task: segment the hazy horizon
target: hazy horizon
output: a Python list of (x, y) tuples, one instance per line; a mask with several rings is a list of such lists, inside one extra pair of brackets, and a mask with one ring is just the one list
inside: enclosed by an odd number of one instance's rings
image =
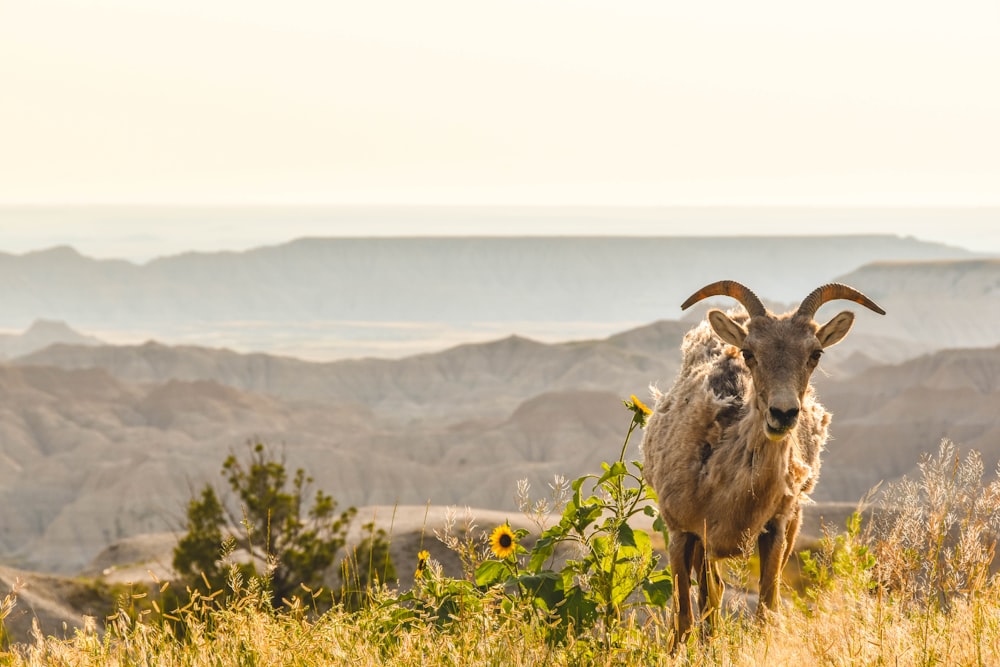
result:
[[(711, 237), (699, 234), (686, 237), (521, 236), (515, 237), (377, 237), (272, 245), (258, 252), (174, 256), (129, 267), (116, 261), (86, 261), (65, 253), (0, 255), (0, 270), (15, 279), (4, 282), (1, 327), (17, 334), (40, 318), (65, 322), (76, 330), (114, 344), (140, 344), (152, 338), (165, 343), (230, 348), (242, 352), (265, 351), (318, 360), (362, 356), (397, 357), (514, 335), (547, 341), (602, 337), (661, 319), (684, 317), (679, 305), (698, 286), (726, 276), (748, 282), (761, 297), (782, 304), (792, 303), (816, 285), (840, 278), (863, 290), (870, 290), (867, 278), (848, 276), (874, 262), (932, 262), (938, 267), (977, 257), (959, 248), (891, 235)], [(955, 272), (992, 271), (1000, 262), (967, 262)], [(131, 243), (163, 251), (163, 241), (148, 237)], [(94, 244), (114, 242), (91, 235)], [(173, 238), (188, 248), (190, 237)], [(195, 234), (189, 226), (174, 233)], [(932, 268), (917, 266), (914, 275)]]
[(138, 207), (112, 206), (54, 207), (0, 207), (0, 253), (19, 254), (68, 245), (85, 255), (99, 259), (123, 259), (138, 263), (186, 252), (244, 251), (256, 247), (278, 245), (306, 237), (617, 236), (808, 236), (885, 234), (940, 243), (980, 253), (1000, 254), (1000, 208), (912, 208), (688, 207), (538, 207), (495, 206), (469, 207)]

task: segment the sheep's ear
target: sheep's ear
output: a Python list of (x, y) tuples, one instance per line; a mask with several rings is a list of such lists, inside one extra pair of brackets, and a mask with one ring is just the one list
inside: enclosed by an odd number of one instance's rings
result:
[(743, 348), (743, 343), (748, 333), (744, 327), (733, 320), (720, 310), (716, 309), (712, 309), (707, 314), (708, 321), (717, 335), (724, 341), (739, 348)]
[(833, 345), (839, 342), (845, 337), (852, 327), (855, 317), (853, 312), (849, 311), (843, 311), (835, 316), (827, 323), (818, 329), (816, 335), (822, 347), (825, 348)]

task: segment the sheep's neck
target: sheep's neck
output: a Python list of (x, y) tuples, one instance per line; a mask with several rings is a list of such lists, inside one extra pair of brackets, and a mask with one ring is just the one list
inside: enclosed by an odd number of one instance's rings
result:
[(767, 489), (785, 495), (794, 495), (800, 486), (799, 481), (795, 478), (803, 474), (800, 448), (798, 427), (794, 428), (781, 440), (772, 441), (765, 434), (765, 418), (751, 402), (749, 408), (736, 426), (736, 442), (745, 443), (743, 454), (752, 471), (750, 493), (754, 494), (757, 489)]
[[(713, 507), (703, 518), (710, 527), (709, 543), (713, 543), (713, 551), (731, 554), (740, 549), (740, 541), (760, 533), (768, 521), (777, 516), (788, 515), (797, 501), (797, 479), (809, 471), (794, 456), (798, 449), (797, 429), (793, 429), (788, 436), (779, 441), (770, 441), (764, 434), (763, 417), (750, 408), (739, 421), (730, 426), (719, 445), (706, 462), (709, 469), (706, 491), (716, 495), (711, 501), (706, 496), (704, 508)], [(722, 509), (722, 515), (729, 517), (726, 521), (715, 521)]]

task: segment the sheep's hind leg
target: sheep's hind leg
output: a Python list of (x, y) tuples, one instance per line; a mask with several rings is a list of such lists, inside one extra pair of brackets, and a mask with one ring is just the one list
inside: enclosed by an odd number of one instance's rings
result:
[(696, 545), (700, 543), (698, 537), (692, 534), (678, 531), (671, 531), (669, 537), (668, 554), (674, 581), (674, 649), (686, 639), (693, 622), (693, 615), (691, 601), (691, 573)]
[(699, 594), (699, 610), (701, 617), (705, 622), (708, 634), (712, 634), (718, 628), (721, 621), (721, 607), (724, 588), (724, 584), (719, 573), (718, 562), (709, 556), (703, 543), (700, 539), (696, 544), (693, 562), (693, 567), (698, 574)]

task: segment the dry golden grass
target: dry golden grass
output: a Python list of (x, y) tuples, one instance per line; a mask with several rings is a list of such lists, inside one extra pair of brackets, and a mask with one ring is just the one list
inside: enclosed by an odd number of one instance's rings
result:
[[(328, 665), (752, 665), (916, 665), (1000, 665), (1000, 579), (990, 571), (1000, 515), (1000, 482), (983, 483), (982, 467), (974, 453), (962, 460), (953, 446), (945, 442), (937, 455), (921, 462), (921, 478), (898, 485), (885, 494), (887, 511), (867, 526), (854, 519), (844, 531), (833, 532), (803, 560), (798, 591), (789, 590), (781, 611), (760, 624), (751, 614), (729, 613), (711, 638), (694, 635), (673, 654), (668, 648), (672, 634), (670, 613), (644, 607), (611, 628), (603, 624), (567, 635), (564, 641), (552, 642), (545, 617), (527, 601), (496, 590), (474, 597), (475, 603), (456, 607), (450, 620), (420, 614), (389, 590), (377, 593), (369, 606), (355, 613), (337, 609), (317, 617), (301, 607), (273, 611), (259, 582), (231, 578), (229, 597), (199, 598), (175, 614), (162, 614), (154, 603), (161, 590), (153, 586), (150, 597), (136, 597), (98, 632), (96, 623), (65, 640), (37, 635), (27, 643), (11, 645), (0, 657), (0, 665), (171, 665), (195, 667), (225, 665), (297, 666)], [(748, 562), (734, 569), (735, 584), (752, 569)], [(0, 621), (15, 601), (9, 595), (0, 606)]]
[(352, 614), (334, 611), (312, 621), (291, 613), (273, 613), (245, 598), (200, 619), (194, 614), (185, 621), (183, 639), (157, 622), (128, 623), (120, 616), (101, 638), (92, 628), (66, 640), (37, 637), (31, 643), (15, 646), (0, 658), (3, 665), (339, 665), (577, 665), (582, 664), (749, 665), (996, 665), (1000, 659), (1000, 599), (995, 583), (969, 600), (956, 601), (946, 610), (911, 609), (888, 596), (836, 580), (808, 609), (788, 604), (784, 612), (763, 625), (740, 618), (728, 618), (716, 636), (705, 640), (694, 638), (673, 656), (666, 650), (668, 630), (662, 619), (651, 619), (641, 626), (629, 622), (617, 630), (613, 647), (585, 638), (573, 638), (561, 646), (547, 645), (540, 619), (482, 609), (462, 616), (445, 630), (429, 622), (401, 629), (391, 627), (389, 609), (375, 608)]

